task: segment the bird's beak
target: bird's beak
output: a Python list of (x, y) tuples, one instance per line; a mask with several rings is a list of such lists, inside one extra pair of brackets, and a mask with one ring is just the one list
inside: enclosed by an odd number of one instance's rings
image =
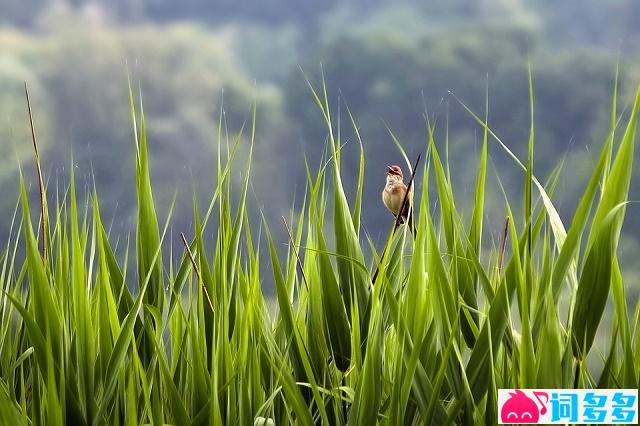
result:
[(387, 166), (388, 169), (387, 174), (391, 174), (391, 175), (395, 174), (395, 173), (391, 167), (392, 166)]

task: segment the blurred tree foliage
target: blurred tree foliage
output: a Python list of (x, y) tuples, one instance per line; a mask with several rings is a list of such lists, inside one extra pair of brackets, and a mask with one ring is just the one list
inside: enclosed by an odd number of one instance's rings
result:
[[(358, 119), (369, 155), (368, 174), (382, 180), (384, 167), (390, 157), (400, 161), (387, 129), (387, 125), (414, 154), (424, 149), (426, 125), (421, 113), (427, 113), (442, 135), (449, 121), (450, 159), (454, 165), (454, 181), (467, 188), (474, 179), (481, 129), (448, 92), (455, 94), (482, 117), (488, 84), (490, 126), (520, 158), (526, 158), (530, 116), (527, 74), (527, 63), (531, 61), (535, 88), (535, 113), (537, 153), (537, 174), (545, 178), (564, 155), (571, 158), (572, 173), (557, 188), (568, 214), (575, 205), (578, 181), (582, 185), (592, 166), (592, 156), (577, 155), (591, 146), (599, 146), (605, 140), (616, 60), (609, 55), (577, 50), (550, 55), (528, 43), (529, 33), (513, 27), (471, 28), (454, 28), (448, 32), (418, 37), (393, 37), (385, 24), (374, 29), (336, 37), (308, 61), (305, 69), (311, 70), (311, 80), (320, 81), (316, 64), (324, 58), (332, 58), (323, 67), (324, 77), (330, 88), (339, 88), (342, 99)], [(308, 151), (321, 150), (323, 129), (314, 104), (304, 101), (309, 97), (306, 82), (295, 74), (289, 85), (293, 88), (287, 98), (288, 111), (295, 121), (304, 125)], [(501, 178), (507, 182), (521, 179), (522, 171), (493, 143), (492, 158)], [(494, 182), (495, 218), (503, 219), (498, 182)], [(351, 156), (353, 164), (344, 171), (355, 180), (357, 174), (356, 156)], [(370, 194), (371, 203), (377, 201), (378, 193)], [(383, 220), (385, 212), (379, 211), (379, 220)], [(515, 185), (505, 185), (508, 191)], [(620, 92), (625, 93), (626, 83)]]
[[(567, 161), (556, 195), (561, 214), (570, 214), (595, 158), (590, 153), (602, 144), (606, 135), (617, 51), (622, 37), (620, 111), (624, 110), (630, 88), (640, 76), (633, 73), (640, 47), (640, 8), (635, 0), (553, 2), (548, 0), (437, 0), (432, 2), (364, 0), (342, 2), (303, 0), (294, 5), (284, 0), (241, 2), (223, 0), (0, 0), (0, 84), (0, 173), (1, 213), (6, 218), (15, 203), (16, 158), (29, 169), (31, 148), (24, 104), (23, 81), (29, 80), (36, 113), (36, 123), (52, 186), (69, 172), (64, 170), (73, 151), (78, 176), (89, 186), (92, 167), (106, 216), (117, 218), (125, 231), (133, 209), (132, 142), (126, 87), (127, 69), (132, 76), (136, 90), (141, 86), (150, 133), (153, 178), (163, 212), (178, 185), (189, 195), (192, 186), (203, 199), (212, 191), (213, 144), (224, 90), (225, 123), (233, 132), (242, 126), (254, 101), (258, 103), (258, 139), (253, 192), (268, 216), (286, 215), (294, 193), (301, 199), (304, 179), (303, 152), (315, 160), (324, 148), (325, 130), (298, 64), (314, 84), (320, 81), (320, 62), (334, 103), (345, 129), (345, 180), (355, 181), (357, 147), (344, 110), (348, 104), (360, 127), (368, 159), (365, 225), (374, 233), (386, 228), (388, 217), (379, 204), (379, 189), (384, 179), (384, 167), (389, 161), (401, 163), (386, 128), (387, 124), (414, 155), (423, 150), (425, 139), (425, 113), (436, 124), (440, 142), (448, 122), (453, 179), (471, 196), (481, 130), (448, 92), (452, 93), (483, 116), (486, 89), (489, 93), (489, 124), (518, 155), (524, 157), (529, 126), (527, 63), (533, 64), (537, 155), (535, 172), (544, 179), (562, 157)], [(490, 160), (508, 192), (522, 186), (507, 184), (522, 179), (522, 172), (493, 143)], [(624, 259), (631, 259), (640, 246), (640, 215), (627, 214)], [(497, 230), (504, 215), (499, 180), (490, 175), (487, 196), (494, 210), (489, 221)], [(190, 221), (191, 199), (179, 200), (176, 223)], [(631, 199), (640, 199), (640, 185), (632, 185)], [(6, 236), (8, 220), (1, 220), (0, 241)], [(637, 166), (633, 182), (640, 182)]]
[(640, 41), (637, 24), (640, 19), (640, 4), (634, 0), (568, 0), (561, 2), (550, 0), (434, 0), (427, 2), (416, 0), (397, 0), (392, 2), (381, 0), (350, 0), (345, 2), (305, 0), (295, 1), (295, 7), (287, 0), (240, 1), (226, 0), (0, 0), (0, 23), (9, 23), (25, 27), (33, 27), (42, 14), (51, 9), (67, 8), (77, 10), (98, 9), (112, 21), (122, 22), (194, 20), (204, 23), (220, 23), (235, 19), (250, 20), (270, 24), (294, 23), (309, 31), (318, 30), (317, 23), (325, 16), (340, 8), (356, 11), (360, 15), (383, 8), (388, 9), (408, 6), (429, 18), (442, 22), (448, 18), (496, 21), (524, 19), (536, 21), (550, 38), (565, 42), (617, 44), (624, 39), (626, 47), (636, 46)]
[[(28, 171), (32, 152), (23, 82), (29, 80), (32, 98), (40, 100), (34, 107), (39, 141), (53, 193), (58, 179), (67, 181), (69, 160), (73, 155), (77, 178), (90, 187), (94, 175), (102, 197), (103, 208), (121, 221), (125, 231), (134, 208), (133, 161), (133, 137), (128, 109), (127, 72), (131, 73), (134, 91), (142, 90), (153, 156), (151, 166), (159, 188), (158, 201), (166, 209), (179, 185), (187, 199), (177, 215), (187, 217), (191, 210), (191, 199), (186, 195), (193, 188), (206, 195), (214, 184), (212, 168), (215, 163), (213, 149), (223, 92), (226, 121), (230, 130), (240, 128), (253, 102), (261, 104), (261, 124), (275, 127), (281, 118), (280, 93), (273, 85), (266, 83), (258, 85), (244, 73), (233, 55), (225, 47), (225, 38), (188, 25), (157, 28), (150, 26), (115, 31), (81, 27), (73, 20), (75, 25), (44, 37), (24, 37), (12, 32), (0, 33), (0, 51), (7, 52), (0, 57), (0, 112), (3, 116), (0, 131), (2, 151), (10, 153), (14, 145)], [(18, 163), (13, 155), (2, 155), (0, 181), (9, 196), (2, 200), (13, 208), (17, 188), (15, 168)], [(4, 220), (0, 222), (5, 235), (9, 222)]]

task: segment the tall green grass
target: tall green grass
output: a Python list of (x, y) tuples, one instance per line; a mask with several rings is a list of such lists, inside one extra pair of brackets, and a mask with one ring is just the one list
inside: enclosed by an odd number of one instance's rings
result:
[[(279, 225), (262, 220), (258, 236), (246, 204), (257, 118), (254, 108), (251, 129), (227, 136), (220, 116), (215, 184), (206, 210), (193, 203), (194, 227), (183, 232), (184, 251), (162, 262), (172, 212), (156, 212), (151, 184), (144, 113), (129, 95), (134, 135), (138, 212), (135, 238), (117, 252), (101, 220), (99, 196), (94, 190), (85, 206), (78, 205), (73, 173), (63, 192), (46, 187), (52, 206), (31, 207), (23, 179), (14, 219), (11, 236), (0, 255), (0, 424), (216, 425), (229, 424), (496, 424), (498, 388), (638, 387), (640, 383), (640, 303), (630, 310), (616, 251), (628, 199), (640, 95), (639, 89), (628, 115), (618, 116), (614, 90), (610, 133), (570, 223), (561, 221), (552, 198), (560, 167), (543, 181), (534, 168), (533, 88), (530, 83), (531, 127), (526, 161), (519, 160), (480, 117), (460, 102), (484, 132), (470, 217), (465, 218), (457, 205), (448, 165), (436, 147), (434, 126), (427, 125), (423, 161), (416, 173), (416, 238), (402, 226), (394, 232), (391, 222), (384, 248), (376, 248), (361, 226), (365, 147), (350, 111), (349, 120), (360, 146), (360, 162), (355, 199), (348, 200), (342, 181), (340, 128), (330, 110), (326, 87), (309, 86), (328, 130), (328, 157), (318, 166), (307, 164), (307, 190), (302, 206), (284, 221), (291, 240), (284, 256), (270, 229)], [(488, 147), (496, 142), (522, 170), (523, 200), (503, 199), (506, 220), (501, 242), (491, 249), (483, 245)], [(586, 364), (611, 292), (614, 319), (608, 351)], [(260, 285), (273, 280), (278, 311), (274, 314)], [(205, 232), (210, 221), (217, 223), (214, 242), (206, 241)], [(232, 186), (232, 171), (241, 168), (244, 179)], [(522, 217), (513, 217), (514, 206), (522, 202)], [(262, 269), (265, 256), (271, 262), (271, 271)], [(240, 160), (237, 153), (249, 151), (248, 157)], [(36, 222), (32, 210), (42, 210)], [(372, 261), (364, 254), (372, 248)]]

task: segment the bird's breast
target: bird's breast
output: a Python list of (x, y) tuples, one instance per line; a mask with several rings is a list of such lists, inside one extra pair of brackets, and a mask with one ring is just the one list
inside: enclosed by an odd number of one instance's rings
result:
[(400, 185), (387, 185), (382, 193), (382, 198), (385, 205), (392, 213), (397, 214), (400, 209), (403, 200), (404, 194), (404, 188)]

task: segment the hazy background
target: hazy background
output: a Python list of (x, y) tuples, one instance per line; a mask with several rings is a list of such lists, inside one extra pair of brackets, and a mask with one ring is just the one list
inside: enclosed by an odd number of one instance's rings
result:
[[(390, 218), (379, 200), (388, 162), (403, 164), (388, 135), (385, 123), (395, 132), (412, 157), (425, 150), (425, 111), (438, 123), (440, 147), (448, 116), (451, 165), (462, 207), (470, 205), (482, 132), (449, 94), (449, 90), (482, 115), (485, 89), (489, 88), (489, 124), (516, 153), (525, 159), (529, 124), (526, 63), (531, 62), (534, 76), (536, 115), (536, 174), (545, 180), (553, 166), (563, 158), (567, 161), (554, 199), (563, 218), (570, 218), (608, 131), (610, 101), (618, 56), (621, 68), (620, 110), (624, 109), (640, 76), (640, 3), (636, 0), (546, 0), (326, 1), (139, 0), (0, 0), (0, 241), (5, 241), (17, 194), (18, 163), (22, 165), (29, 181), (35, 183), (22, 82), (29, 83), (46, 176), (52, 189), (68, 180), (71, 151), (78, 180), (87, 187), (95, 177), (105, 222), (113, 222), (112, 235), (125, 236), (135, 222), (134, 150), (127, 98), (127, 67), (137, 88), (141, 86), (148, 123), (153, 182), (161, 221), (177, 188), (180, 192), (171, 237), (191, 232), (192, 189), (196, 190), (203, 209), (215, 184), (215, 140), (223, 93), (226, 124), (232, 132), (251, 119), (251, 103), (258, 102), (257, 140), (251, 198), (254, 212), (262, 207), (281, 244), (287, 242), (279, 221), (304, 194), (304, 153), (315, 168), (325, 145), (326, 131), (300, 69), (318, 84), (321, 63), (336, 115), (342, 110), (346, 184), (351, 192), (357, 171), (357, 145), (344, 111), (347, 103), (357, 120), (365, 145), (367, 161), (363, 224), (376, 243), (387, 234)], [(487, 246), (497, 236), (505, 214), (496, 174), (502, 181), (509, 196), (518, 197), (523, 173), (492, 143), (490, 147), (492, 169), (488, 182)], [(640, 206), (630, 204), (620, 251), (626, 282), (637, 289), (640, 276)], [(636, 163), (632, 185), (632, 199), (640, 199), (639, 181), (640, 164)]]

